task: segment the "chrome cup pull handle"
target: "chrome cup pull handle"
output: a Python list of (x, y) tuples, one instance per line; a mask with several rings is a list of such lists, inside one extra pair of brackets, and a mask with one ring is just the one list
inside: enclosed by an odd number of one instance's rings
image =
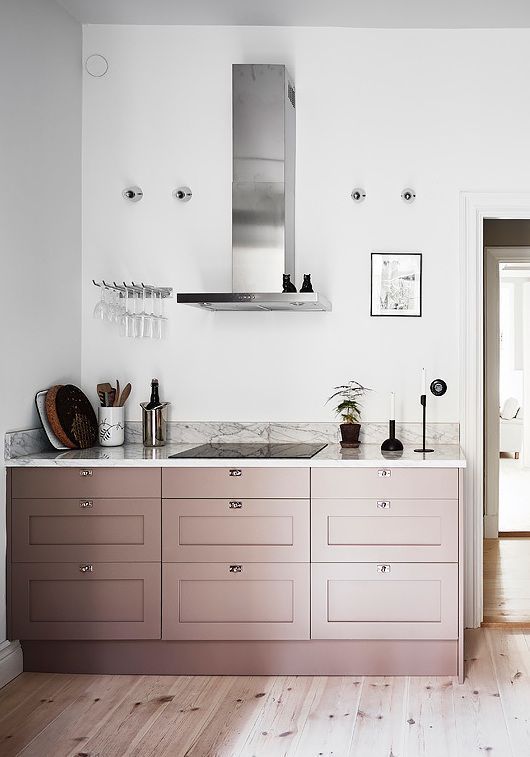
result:
[(242, 475), (242, 470), (240, 469), (230, 469), (229, 472), (229, 476), (234, 477), (241, 477)]
[(82, 573), (92, 573), (93, 571), (93, 565), (91, 564), (84, 564), (79, 566), (79, 571)]
[(229, 509), (242, 509), (243, 505), (243, 502), (241, 501), (230, 501), (229, 504)]
[(242, 571), (242, 565), (240, 564), (233, 564), (229, 565), (229, 572), (232, 573), (241, 573)]
[(391, 565), (389, 564), (378, 564), (377, 567), (377, 572), (380, 573), (390, 573), (391, 571)]
[(93, 508), (93, 500), (80, 500), (79, 503), (79, 507), (83, 509), (92, 508)]
[(90, 477), (93, 475), (93, 471), (89, 469), (82, 469), (81, 471), (80, 469), (79, 475), (82, 477)]
[(391, 501), (389, 500), (377, 500), (377, 508), (380, 509), (390, 509), (391, 505)]

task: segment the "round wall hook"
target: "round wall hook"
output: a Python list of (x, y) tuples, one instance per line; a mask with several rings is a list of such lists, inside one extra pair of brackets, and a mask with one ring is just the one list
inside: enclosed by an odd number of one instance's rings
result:
[(415, 201), (416, 195), (415, 191), (411, 188), (406, 187), (408, 188), (403, 189), (402, 194), (401, 192), (401, 197), (403, 201), (409, 204)]
[(133, 186), (127, 188), (123, 190), (122, 194), (123, 198), (128, 200), (132, 202), (137, 202), (143, 198), (143, 192), (141, 188), (137, 186)]
[(186, 186), (183, 186), (178, 188), (173, 191), (172, 196), (176, 199), (182, 202), (188, 202), (192, 197), (192, 192), (190, 188)]
[(92, 54), (87, 57), (85, 63), (85, 68), (88, 74), (97, 78), (104, 76), (107, 72), (109, 67), (107, 59), (102, 54)]
[(358, 187), (353, 189), (351, 193), (351, 197), (354, 202), (359, 203), (363, 202), (366, 197), (366, 191), (362, 188), (358, 188)]

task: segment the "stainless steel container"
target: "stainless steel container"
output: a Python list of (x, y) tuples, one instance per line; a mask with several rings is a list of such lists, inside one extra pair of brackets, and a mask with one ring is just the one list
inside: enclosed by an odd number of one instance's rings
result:
[(149, 447), (160, 447), (166, 445), (167, 422), (165, 409), (169, 403), (165, 401), (153, 409), (147, 409), (148, 403), (140, 403), (142, 408), (142, 420), (143, 442), (144, 446)]

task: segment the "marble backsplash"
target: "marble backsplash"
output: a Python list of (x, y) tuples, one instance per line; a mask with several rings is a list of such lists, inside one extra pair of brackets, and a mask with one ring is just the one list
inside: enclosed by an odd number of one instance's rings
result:
[[(167, 442), (176, 443), (199, 444), (209, 442), (260, 442), (267, 443), (300, 441), (301, 442), (315, 442), (338, 443), (341, 437), (338, 423), (312, 422), (190, 422), (174, 421), (167, 424)], [(52, 449), (42, 428), (5, 433), (5, 459), (36, 454)], [(427, 425), (427, 442), (431, 444), (459, 444), (459, 423), (432, 423)], [(362, 424), (360, 442), (380, 444), (388, 435), (388, 423), (366, 422)], [(421, 444), (422, 427), (420, 423), (396, 423), (396, 435), (405, 444)], [(126, 443), (142, 443), (142, 426), (140, 421), (126, 421), (125, 438)]]

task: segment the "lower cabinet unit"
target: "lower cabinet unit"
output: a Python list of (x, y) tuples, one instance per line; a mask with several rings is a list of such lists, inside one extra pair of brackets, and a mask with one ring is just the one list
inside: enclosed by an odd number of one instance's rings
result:
[(386, 563), (321, 563), (312, 565), (312, 615), (311, 636), (315, 639), (442, 639), (449, 640), (458, 638), (458, 564)]
[(12, 565), (12, 613), (13, 637), (22, 640), (38, 639), (58, 640), (63, 639), (93, 640), (116, 639), (160, 639), (160, 563), (153, 563), (46, 563), (16, 564)]
[(162, 638), (166, 640), (256, 640), (309, 639), (309, 564), (290, 563), (163, 563), (163, 615)]

